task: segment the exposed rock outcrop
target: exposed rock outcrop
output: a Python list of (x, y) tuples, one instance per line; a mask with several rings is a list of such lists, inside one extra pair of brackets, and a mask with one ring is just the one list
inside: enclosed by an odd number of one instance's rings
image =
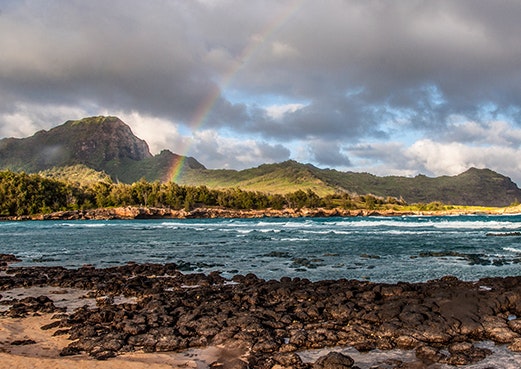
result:
[[(61, 355), (73, 355), (84, 352), (98, 359), (106, 359), (122, 353), (137, 350), (148, 352), (177, 351), (192, 347), (222, 344), (249, 348), (248, 365), (255, 368), (289, 367), (294, 368), (311, 368), (310, 364), (303, 363), (297, 353), (302, 350), (339, 346), (352, 346), (360, 351), (397, 349), (415, 349), (417, 358), (424, 363), (442, 363), (461, 365), (479, 362), (489, 355), (490, 351), (475, 345), (476, 341), (488, 340), (509, 345), (515, 352), (520, 348), (521, 277), (488, 278), (473, 282), (463, 282), (452, 276), (423, 283), (385, 284), (351, 280), (336, 280), (313, 282), (298, 278), (266, 281), (251, 274), (234, 276), (232, 280), (225, 279), (217, 272), (209, 274), (182, 274), (175, 264), (140, 264), (130, 263), (124, 266), (102, 269), (87, 266), (77, 269), (67, 269), (60, 267), (2, 267), (6, 273), (0, 276), (0, 291), (22, 286), (47, 285), (91, 290), (90, 296), (135, 296), (138, 303), (116, 303), (110, 298), (99, 299), (96, 308), (85, 307), (56, 316), (60, 334), (67, 334), (72, 341)], [(21, 316), (39, 311), (57, 311), (51, 301), (43, 295), (35, 299), (11, 301), (11, 307), (2, 314), (8, 316)], [(347, 368), (354, 365), (347, 357), (332, 354), (314, 364), (316, 368)]]
[[(415, 215), (446, 215), (471, 214), (463, 210), (443, 211), (405, 211), (383, 210), (378, 211), (362, 209), (352, 210), (337, 208), (330, 209), (320, 208), (311, 209), (307, 208), (295, 209), (288, 208), (280, 210), (274, 209), (252, 210), (241, 210), (216, 207), (203, 207), (190, 210), (147, 207), (129, 207), (102, 208), (98, 209), (62, 211), (46, 214), (27, 216), (1, 217), (0, 220), (96, 220), (127, 219), (169, 219), (212, 218), (286, 218), (309, 217), (345, 217), (368, 216), (392, 216)], [(498, 214), (517, 213), (521, 212), (521, 207), (514, 207), (489, 210), (488, 214)]]
[(107, 174), (115, 180), (131, 183), (144, 177), (151, 181), (156, 180), (169, 180), (168, 175), (173, 165), (181, 161), (184, 166), (192, 168), (205, 168), (193, 158), (185, 158), (165, 150), (156, 156), (152, 156), (147, 143), (143, 140), (134, 135), (130, 127), (117, 117), (107, 116), (100, 116), (68, 121), (47, 131), (42, 130), (30, 137), (18, 139), (12, 138), (0, 139), (0, 168), (35, 173), (53, 168), (74, 166), (79, 164)]

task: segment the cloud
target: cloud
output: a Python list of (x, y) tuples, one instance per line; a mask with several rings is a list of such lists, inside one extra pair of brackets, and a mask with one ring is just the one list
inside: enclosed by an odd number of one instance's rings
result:
[[(516, 166), (482, 156), (488, 149), (508, 155), (516, 153), (520, 144), (521, 94), (521, 3), (514, 0), (492, 2), (483, 0), (391, 1), (328, 0), (324, 2), (293, 0), (267, 0), (263, 1), (215, 0), (152, 2), (129, 0), (100, 1), (59, 0), (49, 1), (4, 1), (0, 6), (0, 137), (23, 136), (84, 115), (119, 114), (157, 150), (163, 145), (174, 151), (190, 142), (193, 153), (205, 156), (199, 160), (216, 167), (233, 167), (290, 157), (329, 166), (351, 163), (354, 168), (411, 173), (426, 170), (445, 174), (469, 164), (498, 165), (491, 169), (515, 170)], [(213, 150), (202, 147), (204, 133), (232, 146)], [(380, 148), (401, 146), (397, 157), (386, 157), (379, 152)], [(246, 139), (258, 153), (250, 155), (240, 143)], [(442, 155), (446, 164), (435, 163), (426, 154)], [(445, 158), (445, 149), (453, 154)], [(224, 153), (238, 156), (228, 159)], [(265, 160), (254, 158), (266, 154)]]
[(280, 59), (284, 59), (293, 58), (298, 56), (298, 51), (292, 46), (288, 44), (280, 42), (281, 41), (277, 41), (272, 43), (272, 53), (274, 57)]
[(176, 124), (166, 119), (156, 117), (147, 115), (143, 115), (136, 111), (128, 112), (117, 112), (115, 113), (106, 111), (102, 115), (116, 115), (132, 128), (134, 134), (141, 139), (145, 140), (149, 146), (150, 151), (153, 155), (157, 154), (164, 149), (169, 148), (177, 153), (184, 153), (190, 144), (190, 139), (180, 133)]
[(333, 141), (315, 140), (310, 142), (309, 149), (313, 161), (319, 165), (338, 168), (339, 167), (345, 168), (351, 166), (351, 162), (349, 158), (338, 143)]
[(195, 157), (209, 168), (214, 168), (243, 169), (256, 166), (265, 163), (281, 162), (289, 159), (290, 151), (281, 144), (271, 144), (267, 142), (248, 139), (240, 139), (221, 136), (217, 131), (211, 130), (197, 131), (193, 137), (189, 148), (187, 154)]
[(491, 121), (483, 122), (467, 121), (454, 124), (450, 127), (450, 130), (443, 132), (440, 138), (446, 142), (458, 142), (464, 144), (487, 145), (506, 146), (516, 148), (521, 146), (521, 130), (504, 121)]
[(506, 173), (512, 173), (512, 177), (517, 183), (521, 183), (521, 176), (518, 174), (521, 168), (517, 159), (521, 153), (521, 149), (517, 148), (500, 146), (489, 146), (485, 147), (464, 145), (460, 143), (442, 143), (436, 142), (426, 139), (417, 142), (406, 150), (406, 155), (419, 166), (424, 168), (427, 173), (435, 175), (456, 175), (466, 170), (471, 167), (484, 168), (495, 168), (501, 172)]
[(86, 3), (73, 1), (69, 2), (55, 2), (44, 4), (28, 1), (2, 16), (4, 21), (0, 27), (0, 44), (4, 48), (0, 76), (3, 86), (16, 94), (38, 101), (67, 101), (78, 104), (88, 101), (105, 108), (109, 106), (113, 109), (135, 109), (154, 114), (188, 120), (199, 103), (214, 86), (208, 68), (197, 61), (203, 51), (200, 47), (203, 40), (192, 37), (183, 28), (186, 22), (173, 5), (159, 8), (159, 4), (117, 1), (110, 4), (97, 1)]
[(285, 117), (287, 113), (293, 113), (300, 109), (306, 105), (299, 103), (290, 103), (292, 104), (273, 105), (267, 106), (265, 109), (267, 115), (271, 118), (275, 120), (280, 121)]
[(81, 107), (77, 106), (53, 104), (35, 104), (18, 102), (14, 102), (11, 106), (0, 112), (0, 137), (12, 137), (21, 138), (31, 136), (37, 131), (44, 129), (47, 130), (68, 120), (81, 118), (89, 115), (88, 111)]
[(360, 144), (344, 149), (352, 160), (352, 166), (354, 170), (365, 171), (380, 175), (395, 175), (414, 176), (420, 173), (430, 176), (457, 175), (472, 167), (481, 168), (492, 168), (496, 171), (510, 177), (516, 183), (521, 184), (521, 165), (518, 159), (521, 154), (521, 147), (517, 146), (493, 145), (470, 145), (458, 142), (437, 142), (430, 139), (421, 139), (408, 146), (398, 142), (390, 142), (370, 144)]

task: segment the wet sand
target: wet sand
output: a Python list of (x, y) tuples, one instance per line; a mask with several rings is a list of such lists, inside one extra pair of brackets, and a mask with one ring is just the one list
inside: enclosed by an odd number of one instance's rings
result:
[[(177, 353), (146, 353), (141, 352), (127, 353), (105, 361), (95, 360), (86, 354), (82, 354), (68, 358), (60, 356), (60, 352), (72, 342), (64, 335), (54, 335), (60, 328), (41, 329), (57, 320), (54, 313), (34, 313), (34, 315), (21, 318), (0, 317), (0, 368), (21, 369), (67, 369), (71, 368), (88, 369), (136, 369), (145, 367), (149, 369), (195, 368), (203, 369), (220, 360), (227, 355), (242, 355), (241, 351), (227, 350), (223, 347), (211, 346), (199, 349), (192, 349)], [(45, 286), (41, 287), (17, 288), (0, 292), (4, 303), (14, 299), (22, 299), (27, 297), (50, 296), (57, 307), (63, 307), (70, 311), (86, 305), (92, 308), (96, 308), (96, 299), (87, 297), (89, 291), (77, 289), (63, 289), (55, 287)], [(133, 299), (119, 298), (118, 303), (131, 302)], [(0, 305), (0, 312), (6, 312), (9, 305)]]
[[(204, 369), (209, 368), (212, 363), (223, 361), (223, 357), (230, 356), (241, 356), (242, 352), (235, 350), (228, 350), (223, 347), (212, 346), (200, 349), (192, 349), (178, 353), (128, 353), (103, 361), (96, 360), (84, 354), (68, 358), (60, 356), (61, 350), (71, 343), (65, 336), (52, 336), (57, 329), (42, 330), (41, 327), (53, 322), (52, 314), (42, 314), (44, 315), (22, 318), (0, 318), (0, 368), (21, 369), (68, 369), (72, 368), (89, 369), (136, 369), (145, 367), (151, 369), (194, 368)], [(25, 344), (17, 344), (29, 340), (35, 343)]]

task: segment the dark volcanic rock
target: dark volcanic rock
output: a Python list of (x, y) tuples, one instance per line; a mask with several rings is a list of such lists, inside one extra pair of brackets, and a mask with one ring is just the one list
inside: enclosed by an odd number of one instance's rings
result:
[(447, 356), (438, 349), (430, 346), (421, 346), (416, 348), (416, 357), (428, 365), (431, 364), (446, 360)]
[(61, 322), (59, 321), (55, 321), (41, 327), (42, 330), (47, 330), (56, 328), (60, 326), (61, 324)]
[[(87, 266), (75, 270), (56, 267), (8, 267), (6, 275), (0, 276), (0, 290), (37, 285), (50, 285), (63, 288), (77, 287), (90, 290), (89, 297), (98, 297), (98, 305), (92, 308), (87, 306), (56, 316), (57, 321), (42, 329), (60, 328), (60, 334), (68, 334), (73, 342), (60, 354), (71, 355), (84, 352), (100, 360), (122, 353), (137, 350), (148, 352), (178, 351), (191, 347), (221, 344), (227, 346), (239, 342), (250, 348), (249, 365), (256, 368), (267, 368), (277, 364), (284, 367), (305, 368), (296, 352), (308, 349), (350, 345), (362, 351), (399, 348), (414, 349), (423, 363), (446, 363), (456, 365), (479, 362), (491, 352), (473, 346), (474, 341), (487, 340), (510, 344), (513, 350), (521, 350), (521, 324), (516, 318), (521, 315), (521, 277), (489, 278), (474, 282), (464, 282), (452, 277), (417, 284), (401, 283), (394, 285), (349, 280), (311, 281), (297, 278), (265, 281), (251, 274), (234, 276), (232, 284), (218, 274), (181, 274), (175, 264), (130, 264), (102, 270)], [(39, 312), (60, 312), (47, 296), (15, 300), (5, 315), (20, 317)], [(136, 298), (136, 303), (116, 304), (118, 294)], [(345, 367), (350, 361), (333, 353), (329, 360), (338, 358)]]
[(351, 368), (354, 364), (354, 360), (349, 356), (336, 352), (331, 352), (325, 356), (321, 357), (317, 360), (313, 366), (313, 369), (344, 369)]
[(0, 254), (0, 262), (17, 262), (22, 261), (14, 255), (12, 254)]
[(63, 309), (57, 308), (49, 297), (45, 296), (41, 296), (37, 297), (27, 297), (20, 300), (15, 301), (9, 309), (5, 312), (3, 314), (10, 317), (24, 317), (31, 313), (36, 313), (40, 312), (45, 313), (50, 313), (58, 311), (63, 311)]
[(19, 262), (22, 261), (15, 256), (16, 255), (8, 254), (0, 254), (0, 267), (5, 267), (9, 265), (11, 263)]

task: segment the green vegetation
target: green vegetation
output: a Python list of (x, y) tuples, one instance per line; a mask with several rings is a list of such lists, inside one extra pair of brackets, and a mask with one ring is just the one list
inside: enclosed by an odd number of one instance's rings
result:
[[(92, 180), (96, 173), (84, 168), (72, 168), (49, 172), (56, 178), (68, 177), (73, 180), (53, 179), (36, 174), (17, 173), (10, 171), (0, 171), (0, 216), (13, 216), (32, 215), (57, 211), (126, 206), (141, 206), (191, 210), (198, 207), (219, 207), (233, 209), (252, 209), (315, 208), (319, 207), (353, 209), (391, 209), (407, 204), (394, 198), (380, 198), (372, 195), (352, 196), (346, 193), (329, 194), (323, 198), (311, 190), (299, 190), (285, 194), (270, 194), (257, 191), (248, 191), (237, 188), (211, 189), (205, 186), (185, 186), (170, 182), (148, 182), (143, 179), (132, 184), (114, 183), (107, 177), (102, 177), (102, 180)], [(91, 173), (90, 181), (77, 181), (77, 178), (68, 176), (69, 171), (75, 172), (80, 169), (87, 175)]]
[(111, 181), (110, 176), (103, 172), (98, 171), (81, 164), (76, 165), (59, 167), (54, 167), (50, 169), (39, 172), (38, 174), (46, 178), (58, 180), (71, 182), (77, 185), (87, 185), (102, 181)]
[(16, 173), (9, 171), (2, 171), (0, 174), (0, 215), (4, 216), (25, 215), (50, 212), (55, 210), (73, 207), (75, 202), (80, 198), (79, 194), (74, 193), (74, 188), (61, 182), (45, 178), (35, 174)]
[[(19, 139), (10, 138), (6, 139), (0, 139), (0, 169), (6, 169), (31, 173), (45, 172), (45, 175), (56, 176), (52, 172), (64, 171), (56, 168), (66, 167), (69, 174), (76, 176), (69, 168), (75, 168), (82, 172), (84, 166), (99, 172), (101, 176), (109, 176), (114, 181), (120, 181), (126, 183), (133, 183), (141, 178), (145, 178), (150, 181), (169, 181), (169, 172), (181, 162), (184, 171), (188, 169), (204, 169), (204, 166), (192, 158), (184, 158), (166, 150), (155, 156), (151, 155), (147, 143), (134, 135), (129, 126), (116, 117), (102, 117), (85, 118), (75, 121), (69, 121), (48, 131), (40, 131), (31, 137)], [(86, 178), (93, 177), (92, 173)]]
[[(375, 200), (375, 205), (362, 201), (363, 196), (356, 196), (351, 194), (372, 194), (375, 199), (398, 198), (410, 203), (424, 204), (425, 210), (439, 208), (441, 204), (505, 207), (521, 201), (521, 191), (511, 179), (488, 169), (472, 168), (458, 175), (432, 178), (422, 175), (411, 177), (390, 176), (380, 177), (367, 173), (342, 172), (330, 169), (321, 169), (309, 164), (302, 164), (291, 160), (274, 164), (265, 164), (258, 167), (244, 170), (209, 170), (195, 159), (178, 155), (166, 150), (156, 155), (151, 155), (147, 143), (133, 134), (129, 126), (116, 117), (92, 117), (74, 121), (69, 121), (48, 131), (40, 131), (30, 137), (20, 139), (10, 138), (0, 139), (0, 170), (23, 171), (27, 173), (40, 173), (49, 178), (70, 181), (81, 189), (90, 187), (96, 182), (122, 183), (132, 186), (142, 178), (151, 183), (159, 182), (168, 187), (174, 172), (178, 173), (177, 167), (181, 167), (180, 175), (176, 175), (176, 184), (182, 186), (205, 186), (210, 190), (239, 192), (250, 193), (261, 193), (274, 198), (278, 195), (284, 198), (299, 191), (317, 194), (327, 207), (332, 205), (325, 200), (331, 195), (334, 199), (333, 203), (349, 203), (357, 207), (379, 207), (379, 200)], [(351, 195), (349, 201), (339, 199), (346, 193)]]
[(244, 189), (283, 194), (295, 191), (296, 189), (311, 190), (321, 196), (345, 192), (350, 193), (365, 194), (369, 193), (382, 198), (392, 197), (403, 199), (409, 203), (429, 204), (436, 203), (465, 205), (502, 207), (507, 206), (521, 199), (521, 190), (509, 178), (488, 169), (480, 169), (472, 168), (456, 176), (442, 176), (433, 178), (422, 175), (411, 177), (392, 176), (380, 177), (367, 173), (342, 172), (329, 169), (321, 169), (309, 164), (303, 164), (292, 161), (288, 161), (277, 164), (267, 164), (254, 168), (240, 171), (228, 170), (188, 170), (181, 179), (181, 183), (186, 185), (203, 184), (213, 188), (238, 187)]
[(295, 191), (299, 189), (306, 191), (310, 190), (321, 196), (331, 195), (338, 192), (335, 187), (330, 185), (316, 175), (308, 166), (292, 161), (287, 161), (279, 164), (265, 164), (258, 167), (240, 171), (232, 170), (213, 170), (203, 169), (186, 171), (180, 178), (180, 184), (189, 185), (194, 185), (203, 184), (211, 188), (222, 188), (237, 187), (246, 190), (270, 193), (287, 194)]

